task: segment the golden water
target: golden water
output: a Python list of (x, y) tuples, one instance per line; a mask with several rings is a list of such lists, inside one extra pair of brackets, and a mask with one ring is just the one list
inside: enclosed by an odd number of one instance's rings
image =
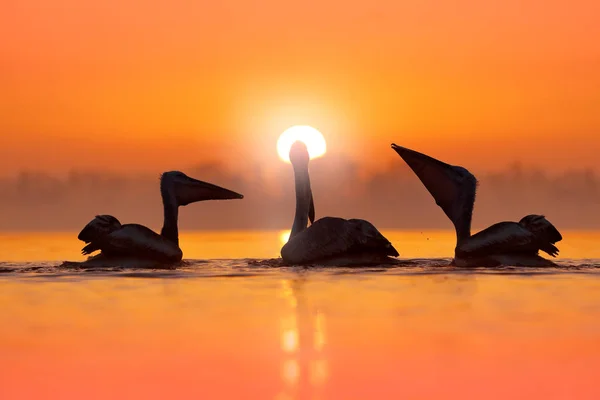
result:
[[(588, 270), (584, 273), (569, 271), (534, 275), (519, 271), (509, 274), (451, 273), (442, 274), (364, 270), (345, 271), (272, 268), (250, 276), (206, 276), (134, 278), (97, 274), (0, 273), (0, 400), (17, 399), (289, 399), (600, 399), (600, 275)], [(181, 244), (187, 259), (276, 257), (284, 232), (208, 232), (182, 234)], [(0, 258), (13, 265), (36, 260), (58, 261), (83, 259), (77, 254), (82, 245), (70, 234), (7, 234), (0, 236)], [(404, 257), (450, 257), (454, 239), (450, 232), (385, 232)], [(600, 233), (565, 232), (560, 255), (572, 259), (589, 259), (598, 266)], [(196, 268), (235, 268), (224, 262), (212, 261)]]

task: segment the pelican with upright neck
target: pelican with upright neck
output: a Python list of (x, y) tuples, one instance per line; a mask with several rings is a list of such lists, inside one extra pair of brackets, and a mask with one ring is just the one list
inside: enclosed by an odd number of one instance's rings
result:
[(86, 225), (77, 238), (88, 244), (82, 250), (82, 254), (86, 255), (98, 250), (102, 252), (98, 255), (102, 260), (109, 259), (116, 260), (126, 258), (171, 263), (181, 261), (183, 254), (179, 246), (178, 225), (178, 208), (198, 201), (213, 200), (242, 199), (243, 195), (209, 183), (192, 178), (179, 171), (172, 171), (161, 174), (160, 189), (163, 205), (164, 220), (160, 235), (146, 227), (138, 224), (121, 224), (117, 219), (109, 215), (100, 215)]
[[(341, 266), (346, 265), (366, 265), (391, 263), (396, 262), (388, 256), (397, 257), (398, 253), (387, 239), (369, 222), (359, 219), (352, 219), (348, 220), (334, 217), (325, 217), (315, 221), (315, 209), (308, 168), (309, 155), (304, 142), (298, 141), (292, 144), (290, 151), (290, 159), (294, 172), (296, 199), (296, 208), (289, 240), (281, 249), (281, 255), (284, 261), (291, 264), (320, 264)], [(307, 227), (309, 221), (311, 225)]]
[(292, 144), (290, 151), (290, 160), (293, 166), (295, 182), (296, 202), (296, 208), (295, 215), (290, 236), (292, 238), (307, 228), (308, 222), (314, 223), (315, 214), (313, 197), (310, 183), (309, 170), (308, 171), (309, 155), (306, 147), (302, 141), (297, 141)]

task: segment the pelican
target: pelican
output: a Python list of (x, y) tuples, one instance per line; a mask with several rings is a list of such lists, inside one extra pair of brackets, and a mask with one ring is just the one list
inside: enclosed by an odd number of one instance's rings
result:
[[(289, 240), (281, 249), (281, 255), (284, 262), (292, 264), (352, 265), (396, 263), (390, 256), (397, 257), (399, 254), (389, 241), (369, 222), (359, 219), (345, 219), (333, 217), (325, 217), (315, 221), (315, 210), (308, 171), (309, 155), (305, 144), (297, 140), (290, 148), (290, 160), (293, 166), (295, 179), (296, 205), (295, 215)], [(307, 227), (309, 219), (312, 225)]]
[(182, 260), (183, 253), (179, 246), (178, 229), (178, 210), (180, 206), (184, 206), (195, 202), (209, 200), (242, 199), (243, 195), (215, 185), (192, 178), (179, 171), (170, 171), (162, 174), (160, 180), (160, 188), (164, 211), (164, 222), (160, 235), (145, 226), (137, 224), (121, 224), (117, 218), (109, 215), (97, 215), (92, 221), (88, 223), (78, 235), (78, 239), (86, 243), (82, 250), (82, 254), (88, 255), (100, 249), (100, 254), (87, 260), (111, 261), (119, 263), (133, 261), (135, 265), (145, 262), (149, 263), (168, 264), (176, 263)]
[(553, 262), (538, 255), (540, 250), (555, 258), (559, 251), (554, 244), (562, 239), (561, 233), (542, 215), (527, 215), (518, 222), (499, 222), (471, 236), (471, 222), (478, 181), (466, 168), (450, 165), (413, 150), (392, 144), (392, 148), (400, 155), (421, 181), (455, 227), (457, 241), (453, 265), (461, 267), (528, 266), (535, 267), (556, 266)]

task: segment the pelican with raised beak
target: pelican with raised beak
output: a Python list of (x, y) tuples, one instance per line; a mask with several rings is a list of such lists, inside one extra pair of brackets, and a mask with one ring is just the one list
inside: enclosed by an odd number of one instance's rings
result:
[[(295, 215), (289, 240), (281, 249), (281, 255), (284, 262), (292, 264), (313, 264), (342, 266), (346, 265), (393, 264), (397, 261), (391, 258), (399, 255), (390, 242), (369, 222), (361, 219), (345, 219), (333, 217), (325, 217), (315, 221), (315, 210), (308, 169), (309, 155), (305, 144), (297, 140), (290, 148), (290, 160), (293, 166), (295, 179), (296, 205)], [(307, 227), (309, 220), (311, 225)]]
[(100, 249), (100, 254), (87, 260), (96, 264), (107, 262), (112, 264), (153, 265), (173, 264), (182, 260), (183, 253), (179, 246), (178, 227), (178, 208), (198, 201), (213, 200), (242, 199), (243, 195), (215, 185), (192, 178), (179, 171), (171, 171), (161, 174), (160, 187), (164, 212), (164, 222), (160, 235), (143, 225), (135, 224), (121, 224), (115, 217), (108, 215), (99, 215), (86, 225), (78, 235), (78, 239), (86, 243), (82, 250), (82, 254), (88, 255)]
[(392, 148), (397, 152), (414, 172), (453, 224), (456, 232), (457, 241), (453, 265), (463, 267), (526, 266), (536, 267), (555, 266), (553, 262), (538, 255), (540, 250), (555, 258), (559, 251), (555, 244), (563, 239), (558, 230), (542, 215), (527, 215), (518, 222), (500, 222), (471, 236), (471, 223), (478, 181), (466, 168), (447, 164), (431, 157), (407, 148), (392, 144)]

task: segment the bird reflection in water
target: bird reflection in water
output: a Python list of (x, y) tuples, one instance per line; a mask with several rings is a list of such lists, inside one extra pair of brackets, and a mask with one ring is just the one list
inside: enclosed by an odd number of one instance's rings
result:
[[(319, 310), (313, 313), (303, 296), (302, 290), (303, 280), (281, 280), (281, 296), (286, 303), (287, 314), (281, 318), (281, 332), (280, 337), (283, 354), (282, 367), (282, 378), (284, 387), (277, 397), (278, 400), (301, 398), (312, 395), (311, 398), (318, 398), (319, 390), (325, 383), (329, 374), (327, 361), (322, 351), (326, 343), (325, 314)], [(311, 347), (307, 346), (312, 340)]]

